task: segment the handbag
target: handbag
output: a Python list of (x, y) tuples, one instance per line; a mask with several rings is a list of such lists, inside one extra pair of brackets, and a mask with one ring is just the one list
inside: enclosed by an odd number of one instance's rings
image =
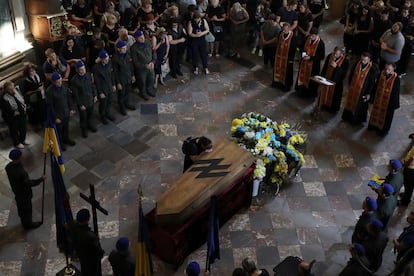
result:
[(212, 25), (213, 33), (221, 33), (225, 30), (223, 30), (223, 26), (220, 24), (214, 23), (214, 22), (213, 20)]
[(169, 62), (168, 58), (164, 60), (161, 65), (161, 74), (164, 79), (166, 76), (170, 71)]
[(210, 32), (206, 35), (205, 34), (205, 38), (206, 42), (211, 43), (215, 42), (215, 38), (213, 34)]

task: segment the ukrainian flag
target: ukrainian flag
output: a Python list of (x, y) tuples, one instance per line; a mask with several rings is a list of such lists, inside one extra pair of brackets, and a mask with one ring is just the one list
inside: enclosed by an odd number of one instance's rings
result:
[(153, 266), (150, 249), (149, 244), (149, 238), (142, 207), (142, 200), (141, 202), (142, 194), (140, 187), (139, 189), (139, 205), (138, 238), (136, 256), (135, 276), (149, 276), (153, 274)]
[(55, 124), (52, 117), (51, 109), (50, 105), (48, 105), (47, 110), (47, 117), (44, 137), (43, 146), (43, 153), (45, 154), (49, 152), (50, 150), (52, 154), (53, 154), (61, 173), (65, 173), (64, 160), (62, 154), (60, 143)]

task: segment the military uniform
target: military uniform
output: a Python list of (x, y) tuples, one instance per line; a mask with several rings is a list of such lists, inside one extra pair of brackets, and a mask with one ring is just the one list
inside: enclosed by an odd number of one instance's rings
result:
[(397, 199), (398, 198), (399, 192), (402, 186), (403, 186), (404, 180), (403, 173), (402, 175), (401, 171), (397, 171), (396, 173), (390, 173), (385, 177), (385, 181), (383, 182), (391, 184), (393, 186), (395, 193), (394, 191), (394, 195)]
[(374, 218), (375, 218), (375, 213), (372, 211), (364, 211), (359, 218), (355, 226), (354, 232), (352, 236), (352, 243), (356, 243), (354, 242), (360, 243), (365, 239), (368, 234), (366, 228), (370, 221)]
[[(85, 75), (81, 76), (77, 74), (72, 78), (71, 83), (71, 88), (76, 102), (78, 107), (80, 122), (80, 126), (82, 133), (82, 137), (87, 137), (87, 128), (93, 132), (96, 132), (96, 127), (94, 126), (92, 118), (94, 109), (94, 102), (96, 98), (97, 94), (95, 85), (93, 77), (90, 72), (86, 72)], [(87, 109), (81, 110), (81, 106), (83, 106)]]
[(93, 67), (93, 71), (99, 102), (99, 112), (102, 122), (106, 125), (108, 119), (112, 121), (115, 119), (111, 114), (113, 88), (115, 85), (115, 80), (112, 65), (110, 61), (108, 64), (103, 64), (100, 62)]
[(78, 257), (80, 262), (82, 275), (93, 276), (102, 276), (101, 267), (101, 260), (104, 254), (104, 251), (101, 246), (98, 238), (95, 234), (90, 228), (87, 224), (82, 224), (75, 222), (69, 226), (69, 238), (72, 245)]
[(113, 250), (110, 254), (108, 258), (109, 261), (112, 267), (113, 272), (115, 276), (133, 276), (135, 272), (135, 262), (131, 255), (129, 251), (125, 251)]
[(149, 96), (155, 97), (155, 92), (153, 88), (154, 81), (155, 77), (154, 68), (148, 69), (147, 67), (150, 63), (154, 64), (157, 58), (156, 51), (153, 51), (152, 46), (150, 41), (146, 40), (145, 41), (142, 46), (141, 43), (137, 42), (132, 45), (130, 50), (133, 61), (135, 74), (140, 92), (140, 94), (143, 98), (147, 100)]
[(134, 69), (132, 59), (128, 52), (125, 54), (117, 53), (113, 55), (112, 60), (113, 74), (115, 78), (115, 82), (117, 86), (120, 85), (122, 86), (122, 89), (118, 89), (117, 94), (118, 103), (121, 114), (126, 115), (125, 109), (127, 108), (133, 110), (136, 108), (129, 103), (129, 95), (132, 89), (132, 77), (134, 73)]
[(382, 231), (380, 231), (374, 235), (372, 234), (369, 235), (366, 240), (365, 240), (361, 243), (364, 247), (366, 250), (366, 255), (369, 261), (370, 261), (370, 265), (369, 268), (374, 271), (377, 271), (380, 266), (381, 266), (382, 262), (382, 256), (385, 248), (388, 242), (388, 236)]
[(57, 131), (59, 136), (59, 140), (65, 144), (74, 145), (74, 143), (69, 137), (69, 126), (70, 112), (72, 109), (72, 101), (70, 92), (66, 84), (63, 82), (61, 87), (56, 86), (52, 84), (47, 88), (46, 93), (47, 104), (49, 104), (51, 109), (52, 115), (55, 120), (58, 119), (62, 122), (56, 124)]
[[(31, 200), (33, 196), (31, 187), (39, 185), (43, 180), (43, 178), (39, 178), (34, 180), (30, 180), (28, 174), (20, 162), (11, 162), (7, 164), (5, 169), (13, 192), (15, 194), (15, 198), (17, 206), (18, 214), (21, 220), (22, 226), (26, 229), (35, 228), (34, 224), (32, 221), (32, 204)], [(35, 226), (39, 226), (39, 224)]]
[(381, 220), (381, 221), (384, 225), (384, 227), (386, 227), (389, 221), (392, 216), (397, 205), (397, 199), (394, 195), (390, 195), (385, 198), (378, 197), (377, 202), (378, 208), (376, 211), (376, 217)]

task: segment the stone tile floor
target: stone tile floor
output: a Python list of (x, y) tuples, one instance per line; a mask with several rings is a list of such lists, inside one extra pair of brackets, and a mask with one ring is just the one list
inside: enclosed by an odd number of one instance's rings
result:
[[(337, 275), (350, 257), (347, 250), (354, 224), (361, 211), (361, 201), (367, 195), (375, 195), (366, 185), (372, 174), (386, 175), (386, 162), (391, 158), (400, 158), (410, 146), (407, 135), (414, 130), (412, 83), (407, 75), (402, 81), (401, 108), (396, 112), (391, 132), (385, 137), (379, 137), (364, 126), (355, 127), (341, 121), (341, 113), (333, 115), (323, 112), (321, 121), (313, 122), (310, 115), (314, 104), (311, 100), (298, 98), (294, 92), (284, 93), (270, 87), (272, 69), (262, 68), (260, 59), (251, 55), (247, 49), (241, 61), (222, 58), (210, 58), (210, 75), (193, 76), (188, 68), (185, 75), (177, 80), (168, 79), (166, 87), (159, 86), (156, 99), (144, 102), (135, 95), (131, 97), (138, 109), (122, 117), (119, 113), (114, 123), (98, 126), (98, 132), (85, 139), (81, 138), (76, 116), (71, 122), (72, 136), (78, 144), (64, 152), (66, 164), (65, 182), (71, 197), (73, 213), (87, 205), (79, 196), (79, 192), (88, 193), (89, 184), (96, 185), (96, 194), (103, 207), (110, 211), (108, 216), (98, 214), (101, 242), (106, 254), (103, 260), (103, 269), (105, 276), (112, 273), (106, 256), (113, 249), (118, 236), (128, 236), (133, 242), (137, 237), (137, 184), (142, 183), (144, 211), (148, 212), (154, 207), (157, 199), (181, 174), (182, 164), (181, 142), (189, 135), (208, 135), (213, 141), (230, 136), (231, 119), (245, 112), (255, 111), (260, 112), (278, 121), (301, 124), (302, 128), (308, 135), (304, 167), (293, 181), (283, 187), (279, 195), (275, 196), (271, 187), (263, 185), (260, 193), (248, 210), (242, 210), (220, 229), (222, 258), (212, 266), (212, 275), (231, 275), (233, 268), (239, 266), (244, 257), (249, 256), (257, 260), (258, 266), (270, 270), (288, 255), (296, 255), (308, 260), (317, 259), (316, 275)], [(5, 172), (0, 170), (0, 275), (53, 275), (65, 265), (64, 256), (56, 249), (54, 219), (53, 192), (50, 179), (46, 181), (45, 222), (39, 229), (28, 232), (22, 232), (14, 201)], [(38, 177), (43, 172), (43, 157), (41, 153), (43, 133), (30, 130), (27, 137), (31, 145), (24, 150), (25, 164), (32, 177)], [(206, 245), (190, 255), (178, 271), (154, 257), (155, 275), (182, 275), (186, 264), (193, 259), (205, 264)], [(341, 25), (333, 22), (322, 27), (321, 35), (326, 43), (327, 54), (341, 39)], [(397, 209), (387, 233), (391, 239), (399, 234), (404, 226), (407, 209)], [(385, 275), (392, 269), (395, 256), (391, 253), (391, 243), (385, 251), (383, 265), (377, 274)], [(0, 144), (0, 167), (7, 164), (11, 141), (3, 140)], [(34, 188), (33, 206), (35, 219), (40, 217), (41, 188)]]

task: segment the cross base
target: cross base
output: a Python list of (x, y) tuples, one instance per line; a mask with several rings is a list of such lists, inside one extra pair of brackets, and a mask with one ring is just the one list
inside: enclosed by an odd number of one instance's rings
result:
[(80, 276), (81, 274), (80, 270), (73, 265), (71, 264), (70, 264), (67, 266), (57, 273), (56, 272), (56, 276)]

